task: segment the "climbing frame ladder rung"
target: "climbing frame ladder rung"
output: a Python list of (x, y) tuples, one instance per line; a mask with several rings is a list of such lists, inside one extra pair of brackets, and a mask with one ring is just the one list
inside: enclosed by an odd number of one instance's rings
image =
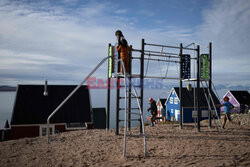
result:
[[(139, 121), (142, 128), (142, 132), (140, 135), (136, 135), (139, 137), (143, 137), (144, 149), (144, 156), (146, 156), (146, 139), (144, 123), (141, 105), (141, 97), (139, 97), (136, 91), (135, 86), (134, 87), (131, 80), (132, 76), (130, 75), (125, 75), (126, 73), (126, 69), (124, 65), (124, 63), (121, 59), (117, 60), (120, 61), (123, 68), (123, 74), (119, 73), (117, 76), (119, 79), (119, 77), (123, 77), (124, 79), (124, 85), (120, 86), (125, 88), (124, 93), (124, 97), (117, 97), (120, 99), (124, 99), (125, 103), (124, 108), (118, 108), (118, 110), (124, 110), (124, 119), (120, 119), (117, 121), (122, 122), (123, 120), (124, 124), (124, 141), (123, 152), (124, 158), (126, 155), (126, 146), (127, 142), (126, 141), (127, 136), (129, 136), (127, 133), (128, 129), (127, 127), (128, 123), (131, 123), (131, 121)], [(134, 107), (128, 106), (128, 100), (131, 100), (132, 98), (136, 100), (138, 107)], [(131, 115), (129, 114), (139, 115), (139, 118), (136, 118), (138, 119), (127, 117)], [(127, 85), (127, 80), (130, 83), (128, 84)], [(134, 112), (132, 112), (130, 111), (133, 110), (134, 110)], [(119, 102), (121, 100), (118, 100), (118, 104)], [(138, 111), (138, 113), (135, 112), (136, 111)], [(133, 92), (133, 93), (131, 92), (132, 90)]]

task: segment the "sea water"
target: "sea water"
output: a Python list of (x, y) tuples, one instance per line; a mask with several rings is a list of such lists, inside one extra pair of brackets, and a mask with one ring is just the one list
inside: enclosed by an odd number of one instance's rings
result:
[(15, 99), (16, 92), (0, 92), (0, 129), (4, 128), (5, 122), (7, 120), (8, 120), (10, 124), (12, 112), (13, 108), (13, 106)]

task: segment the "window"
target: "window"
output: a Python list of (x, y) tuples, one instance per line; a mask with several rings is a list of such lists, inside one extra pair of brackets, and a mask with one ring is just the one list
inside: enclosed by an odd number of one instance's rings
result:
[(175, 117), (177, 121), (180, 114), (180, 110), (175, 110)]
[[(40, 133), (39, 131), (40, 136), (46, 136), (47, 134), (47, 125), (40, 125)], [(50, 130), (50, 135), (54, 134), (55, 132), (55, 126), (54, 125), (50, 125), (50, 129), (49, 132)]]
[(173, 114), (173, 109), (171, 109), (171, 113)]
[(170, 104), (173, 104), (173, 97), (170, 97)]
[(174, 104), (178, 104), (178, 98), (175, 97), (174, 100)]

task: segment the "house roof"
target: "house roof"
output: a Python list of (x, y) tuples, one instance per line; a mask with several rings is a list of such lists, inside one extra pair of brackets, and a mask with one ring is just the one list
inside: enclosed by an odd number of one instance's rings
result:
[[(73, 91), (76, 86), (74, 85), (48, 85), (47, 88), (48, 92), (48, 96), (43, 96), (44, 89), (44, 85), (18, 85), (15, 102), (12, 115), (11, 125), (26, 124), (45, 124), (49, 115), (53, 112), (64, 99)], [(77, 92), (65, 103), (51, 119), (51, 123), (74, 123), (91, 122), (91, 106), (89, 96), (89, 91), (85, 86), (81, 86)]]
[(159, 99), (162, 105), (164, 105), (167, 99)]
[(160, 98), (162, 99), (158, 99), (157, 104), (159, 101), (165, 110), (166, 108), (165, 103), (167, 99), (163, 98), (165, 99)]
[(250, 103), (250, 95), (248, 91), (238, 91), (230, 90), (231, 93), (236, 99), (240, 104), (245, 104), (249, 105)]
[[(182, 104), (184, 108), (185, 107), (193, 107), (194, 105), (194, 89), (193, 87), (191, 91), (186, 90), (188, 89), (186, 88), (182, 88), (183, 100)], [(208, 95), (208, 91), (207, 88), (202, 88), (200, 88), (200, 106), (203, 107), (208, 107), (205, 95), (204, 90), (205, 89), (206, 95), (207, 93)], [(212, 90), (211, 93), (213, 100), (215, 104), (220, 104), (219, 100), (218, 99)], [(174, 91), (173, 90), (176, 92), (178, 99), (179, 97), (179, 87), (175, 87), (170, 91)]]

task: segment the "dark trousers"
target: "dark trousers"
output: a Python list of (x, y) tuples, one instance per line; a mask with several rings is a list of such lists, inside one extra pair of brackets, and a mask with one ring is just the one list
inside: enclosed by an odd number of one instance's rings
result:
[(152, 115), (151, 120), (152, 125), (154, 125), (154, 123), (156, 119), (156, 115)]

